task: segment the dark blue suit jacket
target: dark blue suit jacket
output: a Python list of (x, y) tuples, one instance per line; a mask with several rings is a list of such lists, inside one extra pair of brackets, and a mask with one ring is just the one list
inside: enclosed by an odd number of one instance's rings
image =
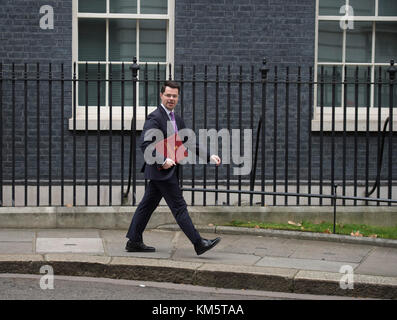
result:
[[(141, 137), (140, 146), (143, 153), (145, 153), (146, 148), (150, 145), (154, 143), (152, 140), (145, 140), (145, 134), (151, 129), (157, 129), (161, 130), (164, 138), (168, 138), (167, 129), (167, 122), (170, 122), (168, 115), (162, 106), (158, 106), (156, 110), (149, 114), (145, 122)], [(156, 180), (166, 180), (171, 178), (173, 174), (175, 174), (178, 169), (179, 165), (174, 166), (168, 169), (162, 169), (162, 165), (165, 160), (164, 155), (157, 154), (155, 150), (152, 152), (156, 159), (156, 164), (148, 164), (145, 162), (143, 166), (141, 171), (144, 172), (145, 179)], [(183, 120), (179, 115), (175, 114), (175, 120), (179, 131), (186, 128), (185, 124)], [(200, 148), (198, 143), (196, 143), (195, 151), (198, 156), (200, 152)], [(207, 162), (211, 161), (210, 160), (210, 154), (206, 150), (204, 154), (208, 155), (207, 156)]]

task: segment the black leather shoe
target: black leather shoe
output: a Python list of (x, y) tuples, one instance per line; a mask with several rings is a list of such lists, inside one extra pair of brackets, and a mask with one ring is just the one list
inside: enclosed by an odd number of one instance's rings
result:
[(126, 245), (126, 251), (131, 252), (155, 252), (155, 248), (153, 247), (147, 246), (142, 242), (134, 242), (130, 240), (129, 240)]
[(195, 250), (198, 256), (199, 255), (200, 255), (214, 247), (216, 244), (220, 242), (221, 238), (218, 237), (218, 238), (212, 240), (202, 239), (201, 240), (199, 243), (194, 245)]

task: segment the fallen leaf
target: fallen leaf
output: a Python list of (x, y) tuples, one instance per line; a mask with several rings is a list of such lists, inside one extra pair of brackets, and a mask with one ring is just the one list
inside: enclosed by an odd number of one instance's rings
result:
[(71, 204), (66, 204), (66, 207), (71, 208), (69, 207), (73, 207), (73, 205)]
[(327, 228), (324, 232), (324, 233), (331, 234), (331, 231), (328, 229)]
[(359, 231), (359, 230), (355, 232), (354, 233), (354, 229), (351, 233), (351, 236), (359, 237), (363, 237), (363, 236)]
[(288, 221), (288, 224), (298, 226), (303, 226), (299, 223), (296, 223), (292, 221)]
[(261, 227), (259, 225), (255, 225), (255, 229), (259, 229)]
[(211, 223), (207, 225), (210, 227), (213, 227), (215, 225)]
[(377, 238), (378, 237), (377, 234), (373, 234), (368, 236), (371, 238)]

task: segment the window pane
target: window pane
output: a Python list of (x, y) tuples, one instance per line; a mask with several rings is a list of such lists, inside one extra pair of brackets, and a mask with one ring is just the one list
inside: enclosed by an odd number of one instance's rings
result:
[(109, 21), (109, 61), (132, 61), (134, 56), (137, 56), (136, 49), (136, 21), (132, 20), (113, 20), (113, 19)]
[(343, 33), (341, 27), (340, 29), (339, 21), (337, 22), (319, 21), (318, 46), (318, 62), (342, 62), (342, 55)]
[(141, 13), (146, 14), (167, 14), (168, 12), (167, 3), (169, 2), (166, 0), (144, 0), (142, 1), (141, 2)]
[(166, 62), (166, 22), (159, 20), (140, 20), (140, 61), (149, 62)]
[[(139, 80), (140, 79), (139, 89), (140, 93), (140, 98), (139, 105), (142, 106), (148, 105), (149, 106), (157, 106), (160, 102), (159, 98), (160, 90), (162, 84), (166, 78), (166, 65), (147, 65), (147, 77), (148, 81), (146, 85), (145, 80), (145, 75), (146, 65), (141, 67)], [(161, 83), (158, 83), (158, 75)], [(147, 89), (147, 99), (145, 98), (146, 94)]]
[(78, 46), (78, 61), (102, 61), (106, 60), (106, 25), (105, 20), (87, 19), (79, 19), (78, 26), (79, 33)]
[[(367, 91), (368, 71), (368, 67), (359, 67), (357, 71), (357, 67), (347, 67), (347, 73), (346, 77), (347, 81), (347, 99), (346, 103), (347, 107), (356, 107), (356, 103), (358, 107), (365, 107), (371, 103), (367, 101)], [(358, 84), (355, 83), (358, 78)], [(357, 96), (355, 95), (357, 90)]]
[(397, 16), (397, 1), (395, 0), (379, 0), (379, 13), (378, 11), (379, 16)]
[(79, 0), (78, 3), (78, 8), (79, 12), (90, 13), (106, 13), (106, 0)]
[[(86, 64), (79, 64), (78, 69), (78, 75), (79, 79), (78, 86), (78, 100), (79, 106), (86, 106), (86, 98), (88, 98), (88, 106), (98, 106), (98, 101), (97, 99), (98, 95), (98, 84), (97, 80), (98, 76), (98, 65), (88, 65), (87, 72), (86, 71)], [(99, 76), (101, 80), (99, 85), (100, 93), (100, 105), (103, 106), (105, 105), (105, 88), (106, 70), (105, 65), (101, 65), (100, 68)], [(87, 76), (88, 82), (85, 81)], [(87, 91), (87, 97), (85, 96)]]
[(354, 29), (347, 29), (346, 37), (346, 62), (352, 62), (369, 63), (371, 62), (372, 42), (372, 22), (354, 22)]
[[(124, 65), (124, 81), (122, 81), (123, 68), (122, 65), (112, 65), (112, 78), (111, 87), (109, 84), (109, 101), (111, 97), (112, 106), (133, 106), (132, 100), (133, 96), (132, 83), (132, 73), (130, 69), (130, 65)], [(121, 99), (124, 93), (124, 101)], [(109, 73), (110, 75), (110, 68)]]
[(110, 13), (137, 13), (137, 0), (111, 0), (110, 3)]
[(374, 16), (375, 14), (375, 0), (349, 0), (349, 5), (353, 8), (354, 12), (354, 15), (359, 16)]
[[(379, 104), (383, 108), (389, 108), (390, 102), (390, 94), (389, 74), (386, 70), (390, 67), (382, 67), (380, 73), (382, 78), (379, 78), (379, 68), (376, 68), (375, 73), (375, 89), (374, 106), (379, 108)], [(393, 87), (394, 91), (393, 98), (394, 105), (392, 106), (397, 109), (397, 87), (395, 84)], [(379, 99), (379, 89), (381, 91), (380, 102)]]
[(375, 59), (377, 63), (389, 63), (389, 61), (396, 58), (397, 54), (397, 22), (376, 22), (376, 54)]
[[(333, 83), (332, 85), (333, 77), (333, 67), (324, 66), (318, 68), (318, 93), (317, 104), (318, 106), (331, 107), (333, 102)], [(335, 95), (334, 99), (336, 108), (341, 106), (341, 88), (342, 88), (341, 84), (342, 78), (341, 74), (342, 67), (335, 67)], [(323, 73), (321, 72), (323, 67)], [(323, 91), (323, 97), (321, 96)], [(324, 83), (321, 85), (322, 81)]]
[(319, 7), (319, 14), (322, 15), (332, 15), (337, 16), (335, 15), (340, 15), (340, 8), (347, 3), (346, 2), (345, 0), (320, 0)]

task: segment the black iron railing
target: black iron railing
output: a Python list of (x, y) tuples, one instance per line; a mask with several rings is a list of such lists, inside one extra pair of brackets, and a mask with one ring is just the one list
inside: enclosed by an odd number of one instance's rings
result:
[[(173, 79), (182, 85), (177, 111), (198, 137), (201, 129), (207, 133), (212, 129), (216, 134), (217, 151), (225, 163), (220, 167), (191, 163), (181, 166), (180, 182), (190, 205), (391, 205), (397, 202), (394, 198), (397, 171), (396, 162), (397, 151), (393, 123), (396, 104), (395, 67), (393, 62), (387, 67), (367, 71), (365, 77), (360, 76), (358, 67), (351, 69), (353, 76), (349, 77), (349, 70), (345, 66), (343, 79), (335, 66), (329, 74), (325, 68), (268, 66), (265, 60), (261, 67), (201, 66), (139, 65), (135, 62), (127, 64), (75, 64), (67, 68), (53, 65), (25, 64), (0, 65), (0, 206), (137, 205), (146, 184), (140, 169), (144, 160), (138, 146), (142, 124), (153, 106), (158, 105), (160, 87), (164, 80)], [(242, 173), (242, 168), (247, 164), (250, 168)]]

